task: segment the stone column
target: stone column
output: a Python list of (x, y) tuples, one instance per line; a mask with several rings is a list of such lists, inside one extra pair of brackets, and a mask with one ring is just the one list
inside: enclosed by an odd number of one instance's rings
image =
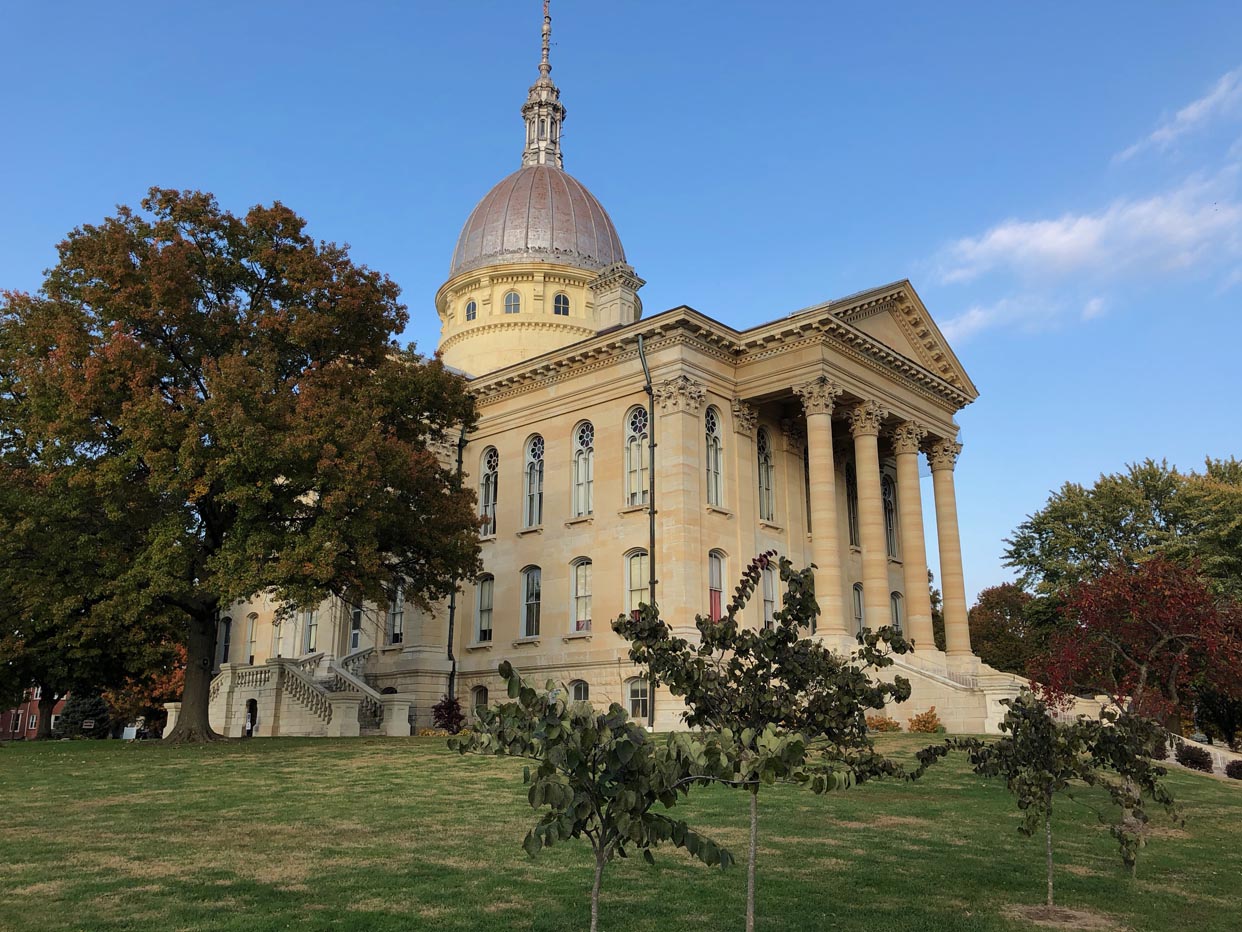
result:
[(923, 522), (918, 459), (920, 446), (928, 431), (914, 421), (905, 421), (897, 427), (893, 435), (898, 484), (897, 493), (900, 525), (907, 635), (914, 640), (918, 652), (935, 651), (935, 646), (927, 574), (928, 570)]
[(841, 387), (823, 377), (794, 389), (801, 399), (806, 416), (810, 483), (812, 538), (812, 559), (816, 568), (814, 573), (816, 598), (820, 609), (818, 632), (848, 637), (849, 629), (842, 602), (842, 583), (836, 500), (836, 484), (832, 432), (832, 414), (836, 400), (842, 391)]
[(878, 437), (886, 412), (877, 402), (861, 402), (849, 410), (851, 432), (854, 439), (855, 465), (858, 489), (858, 512), (863, 571), (864, 607), (864, 626), (874, 630), (890, 622), (890, 597), (887, 567), (887, 554), (878, 448)]
[[(737, 514), (736, 529), (737, 549), (726, 565), (722, 608), (730, 602), (732, 591), (745, 567), (762, 550), (758, 537), (758, 522), (756, 438), (758, 423), (758, 413), (755, 407), (735, 397), (731, 403), (734, 431), (734, 463), (732, 476), (726, 478), (726, 488), (730, 494), (728, 501), (733, 503)], [(743, 619), (758, 628), (763, 606), (756, 607), (753, 601), (743, 614)]]
[(967, 617), (967, 611), (953, 474), (954, 467), (962, 445), (950, 439), (940, 439), (929, 447), (928, 457), (932, 471), (940, 562), (947, 655), (952, 658), (964, 658), (972, 655)]

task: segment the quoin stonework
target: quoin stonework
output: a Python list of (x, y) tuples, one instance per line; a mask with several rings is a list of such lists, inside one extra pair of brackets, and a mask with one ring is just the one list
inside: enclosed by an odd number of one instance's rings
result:
[[(954, 416), (978, 394), (909, 280), (900, 280), (790, 313), (774, 308), (772, 322), (740, 332), (686, 305), (644, 317), (638, 276), (603, 205), (564, 166), (561, 138), (566, 112), (549, 63), (550, 17), (544, 12), (542, 59), (524, 105), (520, 166), (494, 186), (469, 214), (452, 252), (448, 278), (435, 296), (443, 361), (468, 375), (480, 410), (479, 426), (460, 445), (463, 474), (479, 493), (483, 573), (430, 615), (406, 605), (328, 603), (284, 619), (263, 596), (235, 606), (219, 624), (218, 673), (211, 686), (211, 725), (228, 736), (402, 734), (431, 723), (431, 706), (453, 685), (467, 711), (497, 696), (496, 665), (506, 658), (533, 680), (555, 679), (597, 704), (616, 701), (660, 729), (678, 726), (680, 702), (658, 689), (653, 695), (610, 620), (650, 599), (649, 509), (656, 508), (655, 593), (662, 615), (684, 636), (695, 636), (694, 616), (720, 612), (744, 566), (759, 552), (775, 550), (800, 566), (813, 563), (821, 617), (813, 636), (848, 651), (862, 626), (898, 625), (917, 645), (889, 671), (911, 679), (914, 696), (888, 713), (901, 721), (934, 705), (950, 732), (993, 731), (1022, 680), (983, 666), (970, 647), (953, 471), (962, 451)], [(931, 547), (939, 556), (947, 650), (934, 647), (927, 565)], [(780, 606), (779, 580), (772, 570), (747, 610), (746, 623), (761, 627)], [(934, 495), (935, 535), (924, 529), (922, 494)]]

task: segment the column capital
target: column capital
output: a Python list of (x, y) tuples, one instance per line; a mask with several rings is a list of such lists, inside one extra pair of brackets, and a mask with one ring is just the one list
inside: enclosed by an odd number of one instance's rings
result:
[(705, 385), (685, 375), (680, 375), (653, 385), (654, 400), (659, 404), (662, 411), (685, 411), (693, 413), (700, 409), (706, 396)]
[(877, 402), (871, 401), (863, 401), (852, 406), (846, 411), (852, 436), (856, 437), (869, 435), (878, 437), (884, 419), (888, 412)]
[(754, 436), (757, 426), (757, 409), (738, 398), (733, 398), (731, 404), (734, 426), (736, 432)]
[(928, 434), (928, 430), (920, 424), (914, 421), (903, 421), (894, 428), (891, 434), (895, 451), (899, 454), (918, 454), (922, 443)]
[(956, 461), (962, 449), (962, 444), (950, 439), (938, 439), (927, 448), (927, 455), (930, 466), (933, 471), (946, 470), (953, 471)]
[(794, 392), (800, 396), (806, 414), (832, 414), (836, 400), (843, 393), (843, 388), (826, 377), (821, 376), (803, 385), (794, 387)]

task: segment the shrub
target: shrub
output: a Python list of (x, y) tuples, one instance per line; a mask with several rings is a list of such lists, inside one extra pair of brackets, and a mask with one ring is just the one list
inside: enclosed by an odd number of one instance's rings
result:
[(942, 733), (946, 730), (933, 705), (928, 711), (912, 716), (907, 725), (907, 730), (912, 733)]
[(1230, 778), (1235, 779), (1242, 780), (1242, 760), (1235, 760), (1229, 762), (1226, 766), (1225, 771), (1225, 775)]
[(876, 732), (897, 732), (901, 731), (901, 726), (897, 721), (886, 715), (876, 715), (866, 716), (866, 723), (869, 730)]
[(1177, 762), (1188, 768), (1209, 773), (1213, 771), (1213, 765), (1210, 753), (1203, 749), (1187, 744), (1180, 744), (1176, 750), (1175, 757)]
[(1170, 741), (1169, 737), (1166, 733), (1162, 733), (1158, 741), (1153, 742), (1151, 749), (1150, 757), (1154, 760), (1168, 760), (1170, 755)]
[(432, 719), (435, 726), (446, 731), (451, 734), (456, 734), (460, 731), (465, 720), (459, 701), (454, 697), (443, 696), (439, 702), (432, 707)]

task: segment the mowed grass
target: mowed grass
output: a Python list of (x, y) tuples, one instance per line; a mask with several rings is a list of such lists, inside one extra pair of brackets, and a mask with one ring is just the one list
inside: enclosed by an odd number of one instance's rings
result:
[[(439, 739), (262, 739), (198, 748), (95, 742), (20, 744), (0, 748), (0, 928), (6, 932), (185, 930), (583, 930), (587, 925), (591, 856), (585, 844), (568, 843), (529, 859), (519, 844), (534, 815), (526, 803), (519, 760), (457, 756)], [(876, 783), (819, 798), (795, 787), (764, 791), (760, 809), (759, 929), (775, 930), (1011, 930), (1036, 928), (1005, 910), (1043, 900), (1043, 845), (1016, 834), (1017, 812), (1003, 785), (974, 778), (960, 757), (949, 759), (918, 783)], [(1099, 914), (1114, 929), (1236, 932), (1242, 925), (1242, 785), (1177, 771), (1167, 778), (1184, 807), (1184, 829), (1159, 816), (1135, 881), (1124, 877), (1113, 839), (1085, 806), (1065, 801), (1055, 822), (1059, 903)], [(747, 810), (744, 793), (715, 788), (696, 792), (675, 811), (732, 848), (740, 864), (727, 871), (707, 868), (671, 848), (660, 850), (654, 868), (635, 858), (611, 864), (604, 883), (603, 930), (726, 930), (743, 928)], [(919, 736), (884, 736), (880, 746), (901, 757), (924, 743)]]

